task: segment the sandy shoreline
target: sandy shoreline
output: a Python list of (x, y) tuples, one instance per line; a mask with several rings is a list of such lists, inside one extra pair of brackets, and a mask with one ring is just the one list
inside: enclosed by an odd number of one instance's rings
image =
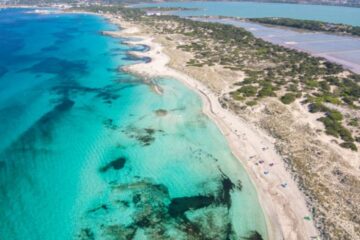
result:
[[(122, 31), (109, 33), (108, 34), (115, 37), (135, 37), (141, 41), (128, 41), (129, 44), (143, 44), (149, 46), (150, 50), (146, 52), (135, 52), (131, 53), (141, 57), (148, 57), (153, 60), (149, 63), (143, 63), (127, 66), (125, 70), (147, 78), (166, 77), (170, 77), (179, 80), (194, 91), (197, 92), (202, 99), (203, 105), (203, 112), (218, 126), (222, 133), (226, 138), (233, 153), (247, 171), (257, 190), (259, 201), (265, 213), (267, 222), (269, 239), (309, 239), (319, 235), (312, 221), (305, 220), (304, 217), (311, 215), (306, 206), (305, 200), (304, 196), (297, 187), (296, 183), (292, 180), (290, 175), (286, 170), (281, 157), (276, 151), (274, 145), (275, 140), (269, 136), (263, 131), (227, 110), (222, 108), (218, 100), (218, 96), (203, 84), (181, 72), (168, 67), (169, 57), (163, 53), (163, 46), (157, 43), (155, 39), (140, 32), (136, 26), (132, 26), (118, 18), (106, 15), (105, 17), (122, 28)], [(263, 160), (265, 164), (256, 164), (259, 160)], [(274, 165), (270, 167), (270, 162)], [(282, 184), (286, 184), (285, 188)]]

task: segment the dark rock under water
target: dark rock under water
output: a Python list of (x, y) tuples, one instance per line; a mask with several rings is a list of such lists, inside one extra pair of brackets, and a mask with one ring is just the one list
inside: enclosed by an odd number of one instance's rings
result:
[(239, 179), (237, 184), (234, 184), (229, 177), (222, 172), (220, 168), (219, 169), (220, 173), (221, 171), (221, 185), (220, 183), (217, 199), (218, 202), (224, 204), (230, 209), (231, 205), (231, 192), (233, 192), (235, 188), (236, 189), (240, 191), (242, 190), (242, 185), (240, 180)]
[(122, 169), (125, 165), (126, 161), (126, 158), (124, 157), (120, 157), (110, 162), (104, 166), (99, 169), (100, 172), (105, 172), (111, 169), (118, 170)]
[(163, 133), (163, 130), (155, 129), (151, 128), (147, 128), (139, 129), (141, 128), (136, 128), (130, 125), (121, 131), (124, 133), (130, 138), (137, 140), (138, 143), (145, 147), (150, 145), (156, 140), (155, 135), (157, 133)]
[(240, 239), (249, 240), (263, 240), (262, 236), (261, 235), (261, 234), (256, 231), (252, 231), (248, 237), (244, 237)]
[(184, 197), (176, 198), (172, 199), (170, 204), (169, 207), (169, 212), (170, 216), (175, 217), (182, 216), (186, 211), (191, 210), (195, 210), (201, 208), (206, 207), (214, 203), (215, 203), (215, 198), (211, 196), (195, 196), (193, 197)]
[[(140, 180), (136, 182), (128, 184), (120, 184), (112, 183), (113, 194), (119, 198), (117, 201), (104, 204), (98, 207), (91, 213), (96, 214), (98, 210), (106, 210), (101, 212), (102, 216), (106, 219), (107, 214), (112, 214), (112, 211), (129, 211), (125, 209), (131, 209), (132, 213), (131, 216), (132, 222), (125, 224), (114, 224), (106, 225), (106, 222), (101, 221), (90, 226), (98, 226), (100, 230), (93, 230), (87, 226), (83, 227), (78, 239), (89, 239), (79, 237), (90, 233), (100, 231), (101, 236), (107, 236), (111, 239), (132, 239), (140, 229), (145, 234), (148, 239), (172, 239), (177, 236), (186, 236), (186, 239), (202, 239), (206, 240), (217, 239), (236, 239), (236, 235), (233, 230), (230, 214), (225, 204), (220, 203), (216, 200), (220, 196), (188, 196), (171, 198), (166, 185), (153, 183), (148, 180)], [(219, 223), (219, 217), (223, 218)], [(99, 221), (98, 217), (96, 221)]]

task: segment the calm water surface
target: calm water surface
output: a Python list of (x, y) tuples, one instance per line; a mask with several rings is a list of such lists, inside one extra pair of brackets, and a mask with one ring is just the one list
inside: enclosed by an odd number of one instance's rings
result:
[(53, 240), (84, 239), (239, 239), (248, 237), (257, 232), (267, 239), (266, 225), (254, 188), (244, 170), (231, 153), (223, 137), (213, 123), (202, 114), (200, 100), (197, 95), (178, 82), (170, 79), (157, 79), (158, 84), (164, 89), (164, 95), (158, 95), (139, 79), (117, 69), (122, 66), (142, 60), (126, 55), (129, 50), (146, 50), (141, 46), (132, 48), (121, 43), (121, 40), (100, 35), (100, 30), (111, 30), (116, 28), (97, 16), (77, 15), (38, 15), (19, 9), (0, 10), (0, 180), (0, 239), (23, 240), (49, 239)]
[(341, 7), (337, 6), (313, 5), (290, 4), (274, 3), (239, 2), (164, 2), (153, 4), (141, 4), (136, 6), (149, 6), (172, 7), (180, 7), (197, 8), (200, 10), (192, 11), (181, 11), (174, 14), (182, 16), (226, 16), (250, 18), (267, 17), (283, 17), (299, 19), (317, 20), (334, 23), (341, 23), (360, 26), (360, 8)]

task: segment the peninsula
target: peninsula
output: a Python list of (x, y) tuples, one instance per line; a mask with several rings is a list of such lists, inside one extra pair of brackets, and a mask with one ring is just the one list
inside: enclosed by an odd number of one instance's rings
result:
[(248, 20), (253, 22), (271, 25), (288, 27), (313, 31), (317, 31), (333, 33), (338, 34), (343, 34), (355, 36), (360, 36), (360, 26), (354, 26), (343, 24), (336, 24), (323, 22), (319, 21), (309, 20), (305, 20), (285, 18), (249, 18)]

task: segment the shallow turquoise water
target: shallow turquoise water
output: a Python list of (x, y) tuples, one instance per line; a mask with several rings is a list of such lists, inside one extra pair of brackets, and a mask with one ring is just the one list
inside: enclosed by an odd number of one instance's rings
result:
[(173, 7), (182, 7), (197, 8), (200, 10), (194, 11), (181, 11), (175, 14), (182, 16), (226, 16), (250, 18), (269, 17), (283, 17), (299, 19), (317, 20), (334, 23), (341, 23), (360, 26), (360, 8), (341, 7), (337, 6), (313, 5), (290, 4), (276, 3), (241, 2), (203, 2), (199, 1), (197, 2), (164, 2), (153, 4), (140, 4), (135, 6), (150, 6)]
[[(121, 40), (102, 36), (99, 31), (116, 28), (98, 17), (85, 15), (44, 15), (26, 14), (24, 10), (13, 9), (0, 11), (0, 122), (0, 223), (0, 239), (53, 239), (241, 239), (257, 232), (267, 239), (265, 220), (254, 188), (242, 167), (232, 155), (223, 137), (213, 123), (202, 114), (200, 100), (197, 95), (175, 80), (158, 78), (157, 83), (164, 89), (164, 95), (158, 95), (138, 78), (117, 70), (118, 67), (140, 60), (127, 56), (130, 46), (121, 44)], [(143, 50), (140, 45), (134, 50)]]

